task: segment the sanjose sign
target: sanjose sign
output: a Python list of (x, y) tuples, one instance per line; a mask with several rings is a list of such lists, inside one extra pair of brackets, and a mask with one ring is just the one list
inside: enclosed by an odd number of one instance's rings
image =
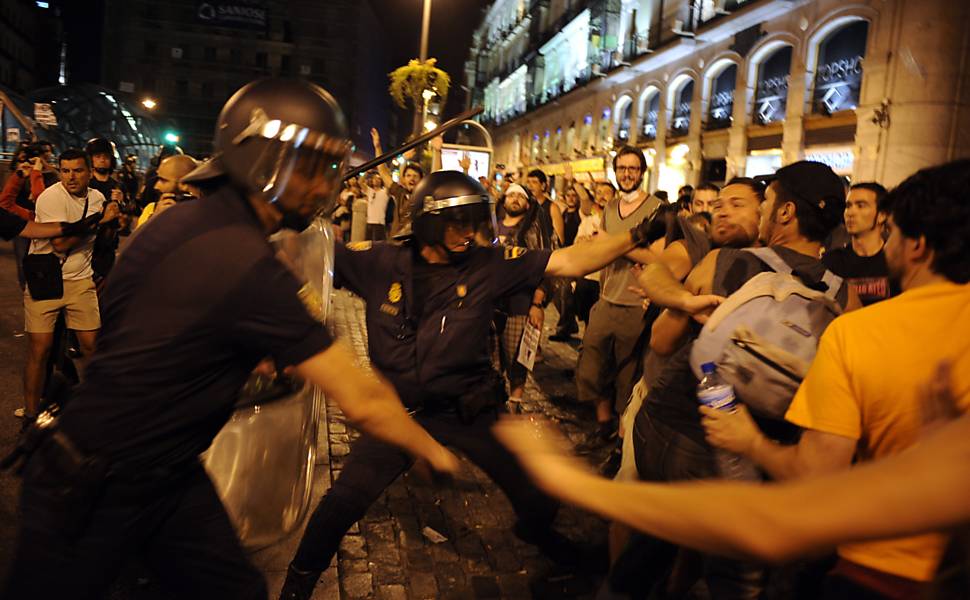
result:
[(197, 16), (200, 21), (214, 26), (229, 27), (265, 28), (267, 24), (267, 10), (264, 2), (256, 0), (237, 0), (233, 2), (202, 2), (198, 4)]
[(843, 148), (830, 148), (810, 150), (806, 151), (804, 160), (826, 164), (834, 171), (839, 174), (850, 174), (852, 170), (854, 162), (854, 154), (851, 148), (845, 147)]

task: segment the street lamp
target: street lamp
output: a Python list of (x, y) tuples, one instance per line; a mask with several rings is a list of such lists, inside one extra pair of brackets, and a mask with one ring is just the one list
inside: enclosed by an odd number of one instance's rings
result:
[(429, 31), (431, 4), (431, 0), (424, 0), (423, 9), (422, 26), (420, 50), (420, 59), (423, 64), (427, 59), (428, 37)]
[(157, 106), (157, 102), (153, 99), (149, 97), (145, 97), (141, 102), (142, 106), (149, 110), (153, 110)]

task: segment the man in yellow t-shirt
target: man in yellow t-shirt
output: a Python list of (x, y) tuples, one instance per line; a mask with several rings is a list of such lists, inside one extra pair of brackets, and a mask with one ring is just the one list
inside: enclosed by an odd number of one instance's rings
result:
[(159, 193), (159, 200), (145, 206), (136, 223), (136, 228), (141, 227), (153, 217), (182, 200), (198, 198), (200, 194), (199, 190), (193, 186), (182, 183), (181, 179), (196, 168), (200, 164), (195, 159), (187, 155), (174, 155), (163, 159), (158, 168), (155, 188)]
[[(970, 200), (966, 193), (970, 182), (970, 161), (965, 160), (918, 172), (885, 197), (884, 207), (889, 216), (890, 236), (885, 247), (890, 276), (900, 282), (903, 295), (839, 317), (826, 329), (811, 367), (785, 417), (805, 430), (797, 446), (782, 446), (763, 436), (744, 408), (732, 414), (702, 409), (708, 440), (715, 445), (750, 457), (776, 479), (796, 478), (847, 468), (855, 460), (865, 462), (899, 453), (918, 441), (922, 424), (920, 384), (931, 378), (940, 360), (951, 361), (957, 404), (963, 410), (970, 408), (970, 314)], [(917, 597), (936, 571), (947, 539), (940, 533), (839, 546), (840, 561), (829, 580), (831, 597), (849, 597), (863, 593), (899, 597)]]

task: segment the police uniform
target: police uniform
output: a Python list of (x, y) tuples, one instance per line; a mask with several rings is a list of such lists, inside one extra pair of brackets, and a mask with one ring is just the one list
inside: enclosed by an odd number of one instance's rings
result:
[[(490, 363), (489, 328), (496, 302), (507, 295), (536, 288), (543, 276), (552, 251), (501, 247), (471, 247), (461, 263), (427, 264), (411, 244), (363, 243), (336, 246), (335, 282), (365, 299), (370, 356), (373, 366), (395, 386), (405, 404), (416, 410), (415, 420), (440, 442), (460, 449), (501, 487), (511, 501), (520, 521), (519, 532), (548, 530), (559, 505), (533, 485), (509, 452), (494, 437), (491, 430), (504, 403), (504, 387)], [(303, 571), (321, 571), (328, 567), (346, 531), (365, 514), (370, 505), (412, 462), (408, 455), (365, 434), (356, 441), (340, 475), (312, 515), (292, 565)]]
[(332, 340), (322, 325), (310, 316), (299, 298), (300, 282), (278, 261), (251, 206), (234, 188), (227, 184), (206, 199), (173, 207), (132, 241), (108, 278), (104, 302), (104, 326), (85, 378), (61, 414), (58, 432), (43, 443), (27, 463), (21, 500), (22, 526), (5, 598), (101, 597), (131, 553), (139, 552), (180, 598), (266, 598), (266, 586), (260, 573), (248, 562), (217, 494), (198, 459), (233, 412), (238, 393), (259, 360), (272, 355), (279, 366), (296, 365), (328, 348)]

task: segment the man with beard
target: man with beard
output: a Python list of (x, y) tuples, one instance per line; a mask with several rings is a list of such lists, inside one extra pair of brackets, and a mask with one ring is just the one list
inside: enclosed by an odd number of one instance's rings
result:
[[(878, 208), (887, 215), (890, 234), (884, 248), (889, 276), (902, 287), (903, 294), (835, 320), (823, 334), (816, 357), (787, 412), (786, 419), (804, 430), (796, 445), (780, 445), (764, 436), (743, 406), (731, 415), (702, 410), (710, 443), (748, 457), (777, 479), (796, 479), (849, 468), (855, 461), (866, 462), (894, 455), (917, 443), (920, 438), (920, 389), (917, 383), (933, 378), (938, 361), (951, 361), (958, 407), (963, 411), (970, 407), (970, 337), (954, 333), (954, 326), (970, 321), (970, 203), (966, 191), (970, 185), (970, 161), (964, 160), (917, 172), (888, 194)], [(838, 547), (840, 560), (830, 575), (825, 598), (920, 598), (935, 571), (946, 541), (942, 534), (931, 534)]]
[[(744, 249), (759, 237), (809, 285), (819, 285), (826, 271), (818, 257), (824, 237), (841, 221), (845, 192), (841, 179), (824, 164), (801, 161), (779, 170), (760, 203), (760, 227), (754, 209), (759, 197), (744, 197), (735, 185), (726, 185), (714, 207), (712, 235), (728, 246), (710, 251), (690, 272), (683, 285), (658, 266), (646, 267), (656, 277), (643, 289), (652, 301), (667, 308), (654, 324), (651, 340), (651, 351), (668, 358), (637, 415), (633, 431), (639, 478), (649, 481), (672, 481), (719, 477), (714, 452), (706, 441), (697, 410), (696, 381), (689, 364), (690, 349), (701, 328), (692, 316), (702, 319), (723, 299), (759, 273), (772, 270), (766, 263)], [(755, 598), (761, 593), (763, 572), (761, 565), (709, 556), (704, 557), (704, 576), (713, 598)], [(646, 550), (654, 567), (661, 569), (673, 560), (676, 549), (652, 539), (653, 546)], [(764, 422), (776, 439), (791, 439), (796, 433), (793, 427), (773, 420)], [(858, 307), (858, 299), (848, 286), (843, 285), (836, 294), (837, 303), (846, 308)], [(662, 580), (662, 569), (647, 581)]]
[[(392, 383), (416, 418), (437, 440), (460, 449), (498, 484), (509, 498), (518, 517), (515, 534), (561, 562), (584, 564), (582, 553), (551, 527), (559, 507), (530, 483), (514, 459), (496, 440), (491, 429), (505, 405), (504, 384), (491, 367), (488, 334), (496, 305), (501, 299), (535, 288), (544, 277), (580, 277), (649, 242), (650, 220), (642, 219), (623, 231), (599, 235), (594, 242), (556, 250), (493, 246), (495, 228), (491, 197), (475, 179), (456, 171), (437, 171), (427, 176), (412, 192), (412, 238), (405, 243), (337, 244), (334, 283), (364, 298), (371, 364)], [(372, 503), (412, 464), (411, 457), (365, 433), (354, 443), (343, 470), (311, 516), (280, 596), (288, 600), (309, 599), (318, 577), (330, 564), (347, 530), (364, 516)]]
[[(541, 331), (544, 319), (544, 307), (550, 294), (547, 278), (533, 289), (524, 289), (519, 293), (506, 297), (500, 302), (495, 314), (495, 322), (499, 345), (500, 364), (508, 382), (510, 402), (521, 402), (527, 377), (527, 370), (517, 359), (520, 344), (527, 321)], [(512, 184), (506, 191), (503, 204), (504, 215), (497, 225), (497, 235), (499, 243), (507, 247), (517, 247), (531, 250), (552, 249), (551, 239), (545, 233), (539, 222), (538, 215), (539, 207), (531, 200), (527, 191), (519, 184)]]
[(864, 306), (900, 293), (890, 282), (885, 258), (883, 233), (887, 216), (878, 207), (888, 191), (878, 183), (866, 182), (852, 185), (847, 196), (845, 212), (845, 227), (851, 243), (843, 248), (831, 250), (825, 253), (823, 261), (831, 271), (847, 280), (854, 287)]
[[(393, 181), (391, 173), (387, 164), (383, 163), (376, 168), (383, 182), (389, 197), (389, 202), (393, 204), (387, 208), (388, 214), (393, 217), (387, 225), (387, 230), (390, 238), (410, 231), (410, 194), (425, 175), (424, 170), (419, 164), (412, 162), (407, 162), (401, 172), (400, 183)], [(371, 133), (375, 156), (379, 156), (383, 154), (379, 133), (376, 128), (372, 128)]]
[[(600, 298), (591, 310), (576, 371), (578, 402), (595, 404), (597, 427), (587, 446), (605, 445), (615, 436), (617, 429), (616, 414), (622, 413), (633, 387), (637, 367), (634, 352), (643, 327), (644, 310), (641, 298), (629, 288), (635, 284), (633, 267), (635, 263), (627, 257), (620, 257), (600, 271)], [(620, 192), (603, 210), (601, 231), (610, 234), (627, 230), (633, 225), (653, 216), (660, 207), (660, 201), (641, 188), (646, 168), (646, 160), (641, 151), (631, 146), (623, 146), (614, 157), (613, 166)]]
[(542, 223), (549, 236), (554, 238), (558, 245), (562, 245), (565, 238), (565, 226), (561, 209), (549, 196), (549, 185), (547, 176), (541, 169), (534, 169), (527, 174), (525, 185), (529, 190), (541, 210)]

